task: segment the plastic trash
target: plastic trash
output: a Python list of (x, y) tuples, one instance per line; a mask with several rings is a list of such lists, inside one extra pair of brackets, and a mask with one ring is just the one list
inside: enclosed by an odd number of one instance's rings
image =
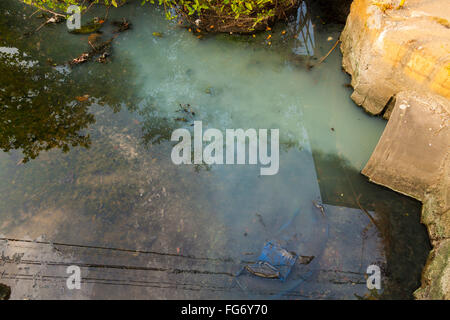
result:
[(284, 282), (288, 276), (298, 257), (295, 253), (288, 251), (280, 246), (280, 244), (274, 241), (268, 241), (264, 246), (258, 260), (255, 264), (246, 265), (244, 268), (249, 272), (257, 276), (265, 278), (270, 278), (274, 279), (277, 278)]

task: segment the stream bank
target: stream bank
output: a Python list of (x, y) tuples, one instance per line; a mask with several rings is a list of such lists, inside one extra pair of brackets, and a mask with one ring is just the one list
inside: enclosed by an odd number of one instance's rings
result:
[(422, 287), (415, 292), (416, 299), (450, 299), (450, 132), (449, 128), (450, 114), (450, 58), (448, 54), (450, 47), (449, 26), (450, 8), (438, 0), (421, 1), (410, 0), (401, 8), (399, 0), (375, 4), (367, 0), (354, 0), (345, 28), (341, 35), (343, 59), (343, 67), (352, 77), (352, 99), (370, 114), (381, 115), (389, 121), (370, 159), (362, 171), (371, 181), (417, 199), (423, 203), (421, 220), (427, 227), (433, 247), (422, 275)]

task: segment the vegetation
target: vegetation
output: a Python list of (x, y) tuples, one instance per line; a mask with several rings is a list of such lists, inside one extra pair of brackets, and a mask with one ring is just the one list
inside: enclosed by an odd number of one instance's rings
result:
[[(297, 0), (139, 0), (143, 6), (146, 3), (157, 4), (163, 6), (167, 19), (173, 19), (181, 16), (185, 21), (202, 29), (212, 32), (225, 32), (234, 30), (241, 31), (252, 31), (266, 26), (268, 22), (272, 20), (276, 17), (280, 17), (289, 9), (295, 6)], [(71, 5), (80, 5), (82, 12), (87, 10), (91, 4), (102, 4), (117, 7), (122, 5), (128, 0), (20, 0), (25, 3), (42, 9), (51, 11), (59, 15), (64, 15), (67, 9)]]

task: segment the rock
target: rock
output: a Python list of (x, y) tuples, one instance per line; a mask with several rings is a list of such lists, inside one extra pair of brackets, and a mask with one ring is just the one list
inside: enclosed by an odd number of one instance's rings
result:
[(98, 32), (102, 27), (103, 26), (103, 22), (96, 19), (94, 19), (94, 20), (85, 25), (84, 25), (80, 27), (82, 28), (78, 29), (69, 30), (69, 33), (76, 34), (89, 34)]
[(0, 283), (0, 300), (8, 300), (10, 298), (11, 292), (11, 288), (8, 286)]
[(417, 299), (441, 299), (450, 300), (450, 238), (437, 243), (431, 252), (426, 265), (425, 270), (422, 276), (422, 285), (414, 294)]
[(341, 35), (343, 59), (343, 67), (352, 77), (352, 85), (354, 89), (352, 96), (353, 100), (371, 114), (381, 114), (392, 97), (398, 92), (412, 89), (421, 93), (433, 93), (450, 99), (450, 57), (448, 53), (450, 49), (450, 41), (448, 25), (450, 18), (450, 6), (443, 5), (443, 1), (408, 0), (401, 9), (397, 9), (400, 0), (390, 0), (392, 9), (386, 9), (369, 0), (353, 0), (345, 28)]

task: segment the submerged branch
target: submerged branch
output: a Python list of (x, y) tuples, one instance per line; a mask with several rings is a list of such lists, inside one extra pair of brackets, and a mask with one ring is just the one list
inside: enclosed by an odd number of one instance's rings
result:
[(317, 66), (321, 64), (331, 53), (337, 46), (340, 41), (339, 38), (336, 42), (326, 55), (321, 58), (315, 66)]

